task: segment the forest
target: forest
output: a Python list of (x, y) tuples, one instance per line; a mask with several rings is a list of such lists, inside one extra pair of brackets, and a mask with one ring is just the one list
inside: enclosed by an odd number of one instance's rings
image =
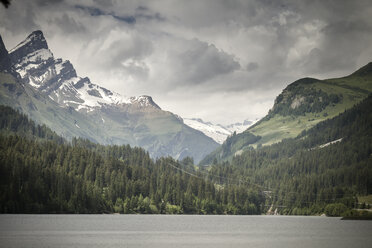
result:
[(70, 142), (66, 141), (44, 126), (37, 125), (25, 116), (7, 107), (1, 107), (0, 129), (0, 212), (5, 213), (115, 213), (184, 214), (260, 214), (262, 210), (263, 197), (257, 190), (237, 185), (217, 185), (196, 170), (192, 158), (186, 158), (181, 161), (176, 161), (170, 157), (153, 160), (145, 150), (127, 145), (119, 146), (104, 146), (82, 139), (74, 139)]
[[(127, 145), (103, 146), (78, 137), (68, 142), (45, 126), (38, 125), (19, 112), (4, 106), (0, 106), (0, 213), (118, 213), (131, 214), (135, 213), (154, 214), (259, 214), (264, 213), (271, 207), (277, 208), (280, 214), (312, 215), (324, 213), (331, 216), (350, 215), (353, 209), (358, 207), (357, 196), (372, 194), (372, 113), (369, 108), (372, 104), (372, 95), (359, 104), (336, 117), (320, 123), (314, 127), (301, 133), (297, 138), (284, 140), (280, 143), (249, 150), (232, 158), (229, 162), (214, 162), (208, 167), (194, 165), (193, 159), (188, 157), (180, 161), (167, 157), (152, 159), (144, 149)], [(256, 137), (248, 136), (247, 141)]]
[[(358, 207), (357, 196), (372, 194), (372, 113), (370, 108), (372, 104), (372, 96), (368, 96), (363, 102), (332, 119), (327, 120), (306, 131), (303, 131), (296, 139), (287, 139), (277, 144), (245, 152), (239, 156), (235, 156), (231, 162), (213, 164), (208, 175), (211, 180), (221, 176), (217, 183), (222, 184), (225, 178), (233, 178), (244, 183), (249, 187), (256, 186), (256, 188), (266, 192), (266, 205), (271, 204), (278, 207), (279, 212), (283, 214), (292, 214), (309, 215), (320, 214), (328, 211), (331, 215), (347, 214), (350, 209)], [(332, 214), (334, 208), (339, 209), (337, 214)]]

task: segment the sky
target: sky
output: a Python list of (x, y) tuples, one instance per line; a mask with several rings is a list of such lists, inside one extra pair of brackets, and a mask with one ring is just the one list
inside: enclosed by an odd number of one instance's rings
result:
[(302, 77), (313, 77), (321, 79), (345, 76), (372, 61), (372, 1), (333, 0), (293, 1), (276, 0), (196, 1), (154, 0), (150, 1), (90, 0), (84, 1), (68, 0), (40, 1), (13, 0), (8, 8), (0, 7), (0, 33), (8, 50), (15, 46), (35, 30), (42, 30), (54, 57), (71, 61), (80, 77), (87, 76), (95, 83), (126, 96), (150, 95), (161, 108), (187, 118), (198, 118), (218, 124), (230, 124), (248, 119), (253, 120), (265, 116), (274, 103), (275, 98), (288, 84)]

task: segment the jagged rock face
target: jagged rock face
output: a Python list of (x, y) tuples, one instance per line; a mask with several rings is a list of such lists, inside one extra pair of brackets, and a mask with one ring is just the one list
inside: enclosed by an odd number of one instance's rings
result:
[(154, 102), (150, 96), (143, 96), (127, 98), (120, 95), (109, 90), (92, 83), (87, 77), (83, 78), (78, 76), (72, 64), (67, 60), (63, 60), (59, 58), (55, 59), (52, 53), (49, 49), (46, 40), (41, 31), (36, 31), (31, 34), (22, 42), (13, 49), (11, 51), (9, 55), (13, 66), (24, 82), (29, 84), (36, 89), (48, 95), (52, 99), (58, 103), (66, 107), (71, 107), (78, 111), (88, 112), (106, 105), (121, 105), (130, 104), (138, 108), (142, 109), (150, 107), (157, 109), (161, 108)]
[(160, 109), (160, 107), (153, 101), (152, 97), (144, 95), (143, 96), (135, 97), (131, 97), (130, 100), (131, 103), (143, 108), (146, 107), (150, 107), (158, 109)]
[(18, 63), (23, 59), (25, 55), (31, 54), (39, 50), (48, 50), (48, 47), (45, 39), (42, 32), (38, 30), (39, 31), (35, 31), (29, 35), (26, 39), (10, 51), (12, 63)]
[(11, 70), (11, 63), (9, 55), (7, 50), (6, 49), (2, 39), (0, 35), (0, 72), (10, 72)]
[(118, 104), (130, 102), (119, 95), (97, 85), (91, 83), (89, 79), (78, 77), (72, 64), (67, 60), (63, 60), (59, 58), (55, 59), (52, 53), (48, 48), (47, 42), (41, 31), (35, 31), (22, 42), (10, 51), (10, 55), (13, 66), (19, 74), (24, 82), (28, 83), (36, 89), (48, 95), (52, 99), (58, 103), (66, 107), (73, 107), (76, 111), (86, 110), (90, 111), (97, 107), (99, 107), (103, 104)]
[[(66, 134), (66, 138), (71, 138), (75, 136), (80, 136), (104, 144), (129, 144), (133, 146), (140, 146), (148, 150), (152, 157), (171, 156), (181, 160), (184, 156), (193, 156), (195, 161), (199, 161), (218, 146), (216, 142), (199, 132), (186, 126), (178, 116), (163, 110), (156, 104), (150, 96), (125, 97), (93, 83), (87, 77), (83, 78), (78, 76), (73, 66), (69, 61), (58, 58), (54, 58), (53, 53), (49, 50), (47, 42), (41, 31), (35, 31), (22, 42), (10, 51), (9, 55), (12, 66), (23, 84), (33, 92), (38, 92), (42, 97), (35, 98), (44, 99), (42, 103), (38, 99), (24, 100), (29, 102), (36, 101), (40, 109), (45, 109), (45, 113), (32, 114), (39, 111), (35, 108), (30, 108), (27, 103), (22, 105), (21, 109), (26, 109), (28, 114), (37, 118), (43, 123), (47, 120), (48, 125), (61, 135)], [(53, 113), (52, 119), (61, 122), (59, 126), (51, 119), (51, 113)], [(53, 105), (53, 109), (42, 105)]]
[(99, 108), (103, 105), (113, 105), (132, 104), (141, 108), (151, 107), (161, 109), (149, 96), (144, 96), (127, 98), (120, 95), (109, 90), (92, 83), (87, 77), (83, 78), (78, 76), (72, 64), (67, 60), (63, 60), (59, 58), (55, 59), (52, 53), (48, 48), (46, 40), (41, 31), (35, 31), (22, 42), (10, 51), (10, 57), (15, 69), (19, 74), (24, 82), (28, 83), (36, 89), (48, 95), (53, 100), (66, 107), (71, 107), (78, 111), (90, 111)]

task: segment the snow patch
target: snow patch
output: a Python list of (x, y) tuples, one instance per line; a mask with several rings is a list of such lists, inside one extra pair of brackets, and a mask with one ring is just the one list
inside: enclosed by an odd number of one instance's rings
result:
[(18, 65), (23, 66), (31, 64), (40, 64), (40, 62), (45, 61), (46, 61), (51, 58), (53, 58), (53, 55), (49, 49), (45, 49), (43, 48), (27, 55), (28, 56), (23, 57), (22, 61), (18, 63)]
[(343, 138), (341, 138), (336, 140), (335, 140), (324, 144), (319, 146), (319, 148), (323, 148), (336, 143), (341, 142)]
[(37, 88), (38, 88), (42, 85), (39, 84), (36, 84), (33, 78), (30, 78), (29, 83), (32, 87)]
[(142, 107), (151, 107), (160, 108), (159, 106), (155, 104), (150, 96), (142, 95), (143, 96), (133, 97), (132, 97), (129, 99), (131, 104), (136, 104)]
[(204, 122), (200, 119), (189, 119), (185, 118), (183, 123), (194, 129), (198, 130), (202, 132), (207, 136), (211, 138), (217, 142), (217, 143), (222, 144), (231, 133), (230, 131), (223, 127), (218, 125), (215, 125), (211, 123), (206, 123)]

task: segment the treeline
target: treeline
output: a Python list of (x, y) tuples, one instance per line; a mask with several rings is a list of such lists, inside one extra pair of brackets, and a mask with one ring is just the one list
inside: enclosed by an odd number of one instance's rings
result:
[(210, 180), (205, 180), (205, 175), (194, 167), (192, 159), (187, 158), (179, 162), (171, 158), (160, 158), (155, 161), (151, 159), (146, 151), (140, 148), (133, 148), (127, 145), (119, 146), (103, 146), (81, 139), (74, 139), (69, 143), (44, 126), (37, 126), (25, 116), (7, 107), (1, 107), (0, 158), (0, 212), (5, 213), (144, 213), (161, 214), (165, 213), (204, 214), (261, 214), (264, 200), (257, 190), (234, 184), (230, 185), (217, 185)]
[(39, 139), (43, 139), (52, 140), (60, 144), (65, 142), (63, 138), (59, 136), (54, 132), (50, 130), (47, 126), (43, 125), (36, 125), (34, 121), (28, 119), (26, 115), (18, 112), (7, 106), (0, 105), (0, 132), (7, 134), (12, 133), (16, 133), (21, 136), (30, 138)]
[[(372, 103), (372, 96), (369, 97), (353, 108), (332, 119), (320, 123), (313, 128), (303, 132), (298, 138), (284, 140), (277, 144), (255, 150), (248, 151), (239, 156), (235, 156), (231, 163), (214, 164), (211, 169), (209, 179), (222, 183), (230, 178), (243, 182), (248, 186), (260, 188), (268, 194), (266, 205), (280, 206), (279, 211), (284, 214), (317, 214), (336, 209), (341, 212), (344, 208), (349, 209), (357, 206), (357, 195), (363, 195), (372, 194), (372, 113), (371, 109)], [(333, 144), (328, 143), (336, 140), (340, 141)]]

